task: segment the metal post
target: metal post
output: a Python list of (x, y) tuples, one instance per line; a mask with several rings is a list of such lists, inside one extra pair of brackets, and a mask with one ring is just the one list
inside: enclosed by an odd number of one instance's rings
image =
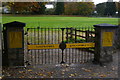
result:
[(62, 41), (59, 46), (62, 51), (62, 59), (61, 64), (65, 63), (64, 60), (64, 50), (66, 47), (66, 43), (64, 41), (64, 29), (66, 28), (61, 28), (62, 32)]

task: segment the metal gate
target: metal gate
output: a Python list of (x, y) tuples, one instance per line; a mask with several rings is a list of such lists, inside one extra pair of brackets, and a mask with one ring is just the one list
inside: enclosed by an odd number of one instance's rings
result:
[(26, 52), (25, 59), (30, 62), (29, 63), (33, 65), (42, 64), (51, 64), (64, 63), (62, 62), (69, 63), (84, 63), (88, 61), (93, 59), (94, 57), (94, 41), (95, 33), (93, 28), (43, 28), (37, 27), (39, 28), (27, 28), (27, 30), (25, 34), (26, 35), (25, 40), (25, 46)]

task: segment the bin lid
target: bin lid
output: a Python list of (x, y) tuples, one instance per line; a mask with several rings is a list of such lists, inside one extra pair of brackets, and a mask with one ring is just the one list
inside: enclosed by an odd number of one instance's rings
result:
[(15, 21), (14, 22), (10, 22), (10, 23), (3, 24), (4, 27), (25, 27), (26, 24), (21, 22)]
[(93, 25), (94, 27), (107, 28), (117, 28), (118, 26), (118, 25), (106, 24), (108, 23), (105, 23), (101, 24)]

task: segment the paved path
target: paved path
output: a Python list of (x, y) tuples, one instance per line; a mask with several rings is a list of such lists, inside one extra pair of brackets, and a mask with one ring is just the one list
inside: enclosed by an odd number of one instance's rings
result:
[(113, 55), (113, 61), (114, 62), (110, 63), (104, 65), (106, 66), (102, 67), (101, 66), (92, 64), (92, 62), (91, 61), (87, 63), (81, 64), (77, 63), (79, 64), (65, 64), (63, 65), (59, 64), (45, 65), (29, 66), (26, 68), (12, 68), (6, 69), (3, 71), (4, 77), (9, 78), (117, 78), (118, 76), (118, 55), (119, 54), (115, 53)]

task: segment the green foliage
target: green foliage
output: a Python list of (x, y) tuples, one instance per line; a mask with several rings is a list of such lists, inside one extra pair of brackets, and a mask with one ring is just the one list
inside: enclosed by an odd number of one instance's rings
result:
[(32, 13), (37, 14), (44, 14), (45, 12), (46, 6), (45, 8), (45, 3), (41, 2), (38, 2), (38, 5), (41, 7), (36, 8), (39, 10), (32, 11)]
[(32, 13), (39, 14), (43, 14), (45, 10), (45, 6), (46, 2), (8, 2), (8, 6), (10, 7), (11, 11), (13, 14), (18, 13), (18, 14), (27, 13)]
[(100, 3), (96, 5), (96, 10), (98, 14), (98, 15), (103, 16), (104, 14), (104, 12), (106, 8), (106, 3)]
[(105, 15), (111, 16), (115, 15), (116, 11), (117, 11), (115, 2), (107, 2), (106, 4)]
[(91, 14), (94, 10), (94, 4), (91, 2), (75, 2), (71, 3), (65, 3), (65, 14), (70, 15), (80, 15), (87, 16)]
[(46, 9), (45, 12), (46, 15), (54, 15), (55, 10), (53, 9)]
[(64, 2), (57, 2), (55, 12), (56, 15), (60, 15), (63, 14), (64, 10)]
[[(73, 38), (69, 38), (67, 42), (67, 40), (63, 41), (66, 43), (75, 43), (75, 39)], [(85, 39), (80, 39), (82, 38), (76, 40), (77, 43), (83, 42), (87, 42), (86, 41)]]
[(115, 15), (117, 10), (117, 6), (118, 4), (114, 2), (106, 2), (104, 3), (100, 3), (96, 5), (96, 10), (98, 13), (98, 15), (103, 16), (111, 16)]

